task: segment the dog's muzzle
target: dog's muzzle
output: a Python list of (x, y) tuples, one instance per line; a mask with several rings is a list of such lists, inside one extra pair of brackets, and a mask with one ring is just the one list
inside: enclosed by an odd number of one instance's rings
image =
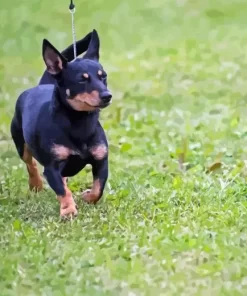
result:
[(100, 98), (102, 102), (102, 107), (104, 107), (108, 106), (111, 102), (112, 98), (112, 94), (108, 91), (103, 91), (105, 92), (100, 93)]

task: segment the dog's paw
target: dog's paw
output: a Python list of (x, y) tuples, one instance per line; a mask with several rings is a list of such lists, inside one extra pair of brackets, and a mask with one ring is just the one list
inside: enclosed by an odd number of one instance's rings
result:
[(63, 218), (72, 218), (77, 216), (78, 214), (77, 208), (75, 204), (71, 204), (66, 207), (63, 207), (61, 204), (60, 211), (60, 217)]
[(68, 195), (64, 197), (58, 197), (58, 199), (60, 203), (60, 217), (64, 218), (71, 217), (71, 218), (77, 216), (78, 212), (77, 210), (77, 206), (74, 201), (73, 197), (70, 195)]
[(88, 203), (93, 204), (97, 203), (97, 202), (100, 198), (99, 196), (93, 193), (91, 189), (89, 189), (85, 190), (82, 194), (82, 197), (84, 201)]
[(43, 187), (43, 181), (41, 177), (36, 177), (36, 176), (34, 177), (30, 177), (29, 180), (29, 187), (30, 191), (38, 192), (42, 191)]

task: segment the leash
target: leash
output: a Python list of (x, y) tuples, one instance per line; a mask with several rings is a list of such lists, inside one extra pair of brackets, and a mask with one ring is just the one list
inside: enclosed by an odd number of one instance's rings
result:
[(69, 10), (71, 14), (72, 24), (72, 33), (73, 43), (74, 55), (75, 60), (77, 56), (76, 47), (76, 34), (75, 29), (74, 18), (75, 10), (75, 6), (73, 2), (73, 0), (71, 0), (69, 7)]

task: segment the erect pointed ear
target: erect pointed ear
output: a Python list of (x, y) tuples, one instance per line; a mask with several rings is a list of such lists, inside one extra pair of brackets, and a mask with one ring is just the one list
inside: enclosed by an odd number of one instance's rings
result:
[[(92, 32), (89, 32), (85, 37), (80, 40), (79, 39), (76, 43), (76, 46), (77, 56), (79, 56), (87, 50), (89, 46), (91, 40)], [(69, 62), (73, 60), (74, 58), (74, 45), (72, 44), (63, 51), (61, 53), (68, 61)]]
[(50, 74), (55, 75), (60, 73), (65, 66), (67, 62), (66, 60), (60, 53), (48, 40), (44, 39), (43, 42), (42, 52), (43, 58), (47, 67), (47, 70)]
[(87, 51), (83, 57), (83, 59), (89, 59), (99, 61), (99, 54), (100, 42), (98, 34), (96, 30), (94, 30), (92, 31), (91, 40)]

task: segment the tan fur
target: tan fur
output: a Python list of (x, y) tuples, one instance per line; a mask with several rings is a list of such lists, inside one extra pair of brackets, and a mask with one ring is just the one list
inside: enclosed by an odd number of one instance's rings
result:
[(92, 203), (94, 204), (98, 202), (100, 198), (100, 196), (101, 188), (100, 183), (98, 179), (94, 180), (92, 189), (90, 191), (89, 189), (84, 191), (82, 195), (85, 202), (86, 201), (88, 203)]
[(58, 161), (59, 160), (63, 160), (67, 159), (70, 155), (77, 155), (80, 153), (67, 147), (66, 146), (54, 144), (51, 150), (52, 150), (52, 152)]
[(101, 102), (100, 100), (99, 93), (98, 91), (92, 91), (91, 93), (87, 93), (87, 92), (80, 94), (79, 94), (74, 97), (70, 99), (67, 99), (67, 102), (71, 105), (74, 110), (81, 111), (92, 111), (96, 109), (97, 109)]
[(29, 176), (29, 186), (30, 190), (33, 190), (37, 192), (42, 190), (43, 188), (43, 182), (38, 170), (37, 162), (36, 161), (32, 156), (32, 154), (28, 147), (26, 143), (25, 142), (24, 147), (23, 160), (26, 164)]
[(108, 151), (106, 145), (102, 144), (100, 144), (100, 145), (92, 147), (90, 150), (90, 152), (93, 156), (95, 159), (100, 160), (104, 158), (107, 154)]
[(56, 159), (60, 160), (64, 160), (68, 158), (71, 152), (72, 151), (68, 148), (62, 145), (58, 145), (54, 144), (52, 148), (52, 153), (55, 155)]
[(72, 215), (76, 216), (77, 214), (76, 204), (75, 203), (71, 192), (67, 186), (67, 178), (63, 178), (64, 187), (65, 191), (65, 196), (57, 196), (57, 198), (60, 203), (60, 216), (63, 217), (70, 215), (72, 216)]
[(68, 89), (66, 89), (66, 94), (69, 98), (70, 94), (70, 90)]

